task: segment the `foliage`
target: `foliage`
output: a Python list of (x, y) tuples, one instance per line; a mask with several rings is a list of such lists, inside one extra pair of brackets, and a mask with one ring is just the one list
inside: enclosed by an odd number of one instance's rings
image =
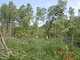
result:
[[(58, 0), (58, 3), (55, 5), (49, 6), (49, 8), (47, 9), (43, 7), (37, 7), (36, 9), (36, 13), (33, 9), (32, 5), (28, 3), (26, 4), (28, 5), (21, 5), (18, 9), (16, 6), (13, 2), (14, 1), (11, 1), (7, 4), (5, 3), (0, 6), (0, 31), (2, 31), (2, 35), (5, 37), (7, 36), (9, 38), (5, 38), (5, 39), (6, 42), (10, 49), (11, 50), (7, 53), (8, 52), (3, 52), (7, 54), (8, 54), (10, 58), (8, 59), (7, 60), (27, 60), (25, 59), (30, 60), (65, 60), (63, 59), (67, 56), (69, 57), (74, 56), (75, 59), (80, 60), (79, 55), (80, 57), (80, 48), (78, 48), (80, 44), (80, 8), (78, 11), (79, 15), (77, 16), (76, 17), (74, 12), (75, 12), (74, 8), (70, 7), (69, 9), (70, 10), (66, 12), (67, 13), (69, 13), (70, 17), (69, 15), (69, 19), (67, 15), (65, 15), (65, 12), (67, 9), (68, 10), (67, 8), (66, 10), (67, 1), (68, 0)], [(70, 56), (66, 55), (65, 53), (61, 55), (57, 54), (58, 55), (53, 54), (54, 51), (58, 51), (61, 50), (65, 52), (67, 50), (71, 50), (75, 52), (75, 54)], [(14, 54), (17, 56), (15, 57), (10, 56), (10, 51), (14, 51)], [(3, 57), (1, 58), (0, 59), (1, 59), (4, 60), (2, 59), (6, 60), (4, 57)], [(66, 43), (65, 41), (70, 41)], [(41, 25), (43, 26), (39, 26), (39, 24)], [(14, 37), (13, 39), (10, 37)], [(42, 22), (42, 24), (39, 23)], [(18, 40), (16, 39), (17, 37), (18, 39)], [(55, 38), (50, 38), (53, 37)], [(73, 44), (70, 43), (72, 42)]]
[(80, 59), (79, 57), (80, 55), (80, 50), (79, 52), (80, 48), (75, 47), (72, 45), (68, 43), (64, 43), (66, 44), (62, 47), (61, 43), (59, 41), (61, 40), (58, 38), (51, 38), (47, 40), (43, 39), (37, 40), (31, 39), (27, 40), (19, 39), (20, 40), (13, 38), (4, 38), (7, 40), (5, 40), (9, 48), (12, 50), (15, 55), (15, 57), (11, 57), (7, 60), (27, 60), (25, 59), (30, 60), (39, 60), (37, 59), (42, 60), (46, 60), (44, 59), (49, 60), (59, 60), (59, 59), (63, 60), (67, 55), (68, 54), (65, 54), (65, 53), (61, 55), (62, 54), (54, 54), (54, 51), (57, 51), (58, 53), (59, 50), (65, 52), (66, 52), (68, 48), (69, 51), (73, 51), (74, 52), (74, 56), (72, 53), (72, 55), (68, 55), (69, 56), (67, 57), (71, 57), (71, 56), (78, 60)]

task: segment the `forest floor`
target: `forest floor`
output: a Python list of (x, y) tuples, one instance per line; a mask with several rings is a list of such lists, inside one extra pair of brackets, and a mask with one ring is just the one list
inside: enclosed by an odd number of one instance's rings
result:
[[(68, 60), (66, 59), (71, 60), (71, 59), (74, 60), (80, 60), (80, 48), (76, 47), (73, 45), (69, 43), (67, 43), (61, 44), (61, 40), (57, 38), (50, 38), (47, 40), (43, 38), (38, 40), (34, 39), (26, 39), (28, 40), (21, 39), (9, 38), (5, 38), (5, 41), (7, 45), (10, 50), (10, 51), (5, 54), (10, 57), (8, 58), (3, 57), (0, 55), (0, 60)], [(9, 55), (9, 52), (12, 51), (15, 56), (13, 57)], [(0, 44), (0, 53), (4, 50), (1, 49), (1, 41)]]

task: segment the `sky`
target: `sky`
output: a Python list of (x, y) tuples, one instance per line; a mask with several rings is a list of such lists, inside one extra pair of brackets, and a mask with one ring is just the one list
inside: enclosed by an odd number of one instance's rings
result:
[[(8, 4), (10, 2), (8, 1), (13, 1), (14, 3), (17, 7), (18, 9), (21, 5), (25, 4), (23, 5), (27, 5), (27, 3), (30, 3), (32, 6), (35, 14), (36, 12), (36, 7), (43, 7), (47, 9), (49, 9), (47, 8), (51, 5), (56, 5), (58, 2), (58, 0), (0, 0), (0, 6), (4, 3)], [(65, 13), (65, 14), (69, 16), (68, 10), (69, 12), (69, 7), (73, 7), (75, 9), (74, 12), (75, 10), (75, 15), (78, 15), (78, 9), (80, 9), (80, 0), (67, 0), (68, 2), (67, 3), (67, 7), (66, 5), (67, 9)], [(42, 21), (40, 24), (41, 26)]]
[[(36, 7), (43, 7), (47, 8), (51, 5), (56, 5), (58, 1), (59, 0), (1, 0), (0, 3), (0, 7), (3, 3), (7, 3), (8, 5), (9, 1), (13, 1), (14, 3), (17, 7), (18, 9), (22, 4), (27, 5), (27, 3), (30, 3), (32, 6), (34, 11), (36, 11)], [(69, 7), (71, 7), (75, 8), (75, 15), (79, 15), (78, 14), (77, 10), (80, 8), (80, 0), (68, 0), (67, 5), (67, 12), (69, 10)], [(69, 13), (65, 13), (67, 14)]]

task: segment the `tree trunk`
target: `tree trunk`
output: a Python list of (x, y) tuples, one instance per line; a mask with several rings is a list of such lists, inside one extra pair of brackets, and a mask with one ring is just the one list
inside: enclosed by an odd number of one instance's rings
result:
[(8, 50), (8, 48), (4, 40), (4, 38), (1, 32), (0, 30), (0, 32), (1, 40), (3, 49), (6, 50)]
[(11, 31), (12, 23), (10, 21), (9, 26), (9, 37), (11, 37)]
[(46, 40), (48, 40), (48, 36), (46, 34)]
[(64, 38), (64, 34), (62, 34), (61, 37), (61, 43), (63, 47), (64, 45), (64, 41), (63, 43)]
[[(9, 23), (7, 21), (7, 29), (6, 27), (7, 31), (8, 32)], [(7, 32), (7, 34), (8, 34), (8, 33)]]
[[(1, 31), (0, 32), (1, 40), (3, 49), (8, 52), (9, 50), (4, 40), (4, 38)], [(14, 55), (10, 49), (11, 52), (10, 53), (11, 56), (15, 56)]]
[(4, 35), (5, 32), (4, 23), (4, 19), (2, 19), (2, 32), (4, 36), (5, 34)]
[(72, 43), (73, 45), (74, 35), (74, 29), (72, 32)]

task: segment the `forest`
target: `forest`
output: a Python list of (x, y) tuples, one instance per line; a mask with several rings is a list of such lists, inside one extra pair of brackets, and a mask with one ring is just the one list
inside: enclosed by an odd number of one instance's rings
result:
[[(75, 16), (75, 9), (73, 7), (69, 7), (68, 11), (66, 13), (67, 7), (66, 9), (67, 1), (68, 0), (58, 0), (58, 4), (50, 6), (49, 7), (48, 9), (44, 7), (36, 7), (36, 12), (35, 14), (32, 5), (29, 3), (25, 4), (27, 5), (21, 5), (18, 9), (17, 7), (12, 0), (8, 4), (4, 3), (0, 6), (0, 60), (80, 60), (80, 8), (78, 11), (78, 16)], [(68, 15), (64, 14), (67, 13), (68, 13)], [(67, 54), (66, 51), (69, 51)], [(56, 50), (56, 54), (55, 52)], [(39, 26), (40, 25), (42, 26)], [(62, 53), (63, 52), (65, 53)]]

